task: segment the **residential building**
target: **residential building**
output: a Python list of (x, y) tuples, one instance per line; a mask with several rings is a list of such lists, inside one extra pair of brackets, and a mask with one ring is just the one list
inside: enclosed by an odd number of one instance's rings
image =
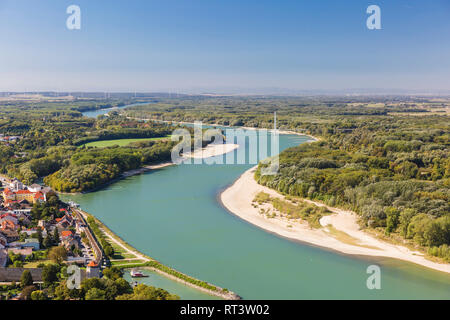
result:
[(17, 231), (9, 230), (5, 229), (7, 230), (0, 230), (0, 234), (4, 236), (7, 240), (7, 243), (12, 242), (19, 240), (19, 235)]
[(3, 249), (0, 248), (0, 267), (6, 267), (6, 266), (8, 259), (8, 255), (7, 250)]
[(14, 178), (9, 184), (11, 191), (16, 192), (24, 189), (24, 184), (16, 178)]
[(27, 201), (29, 203), (27, 204), (31, 204), (38, 203), (36, 202), (42, 203), (46, 201), (46, 195), (42, 191), (34, 192), (25, 189), (21, 189), (16, 191), (13, 190), (15, 189), (5, 188), (2, 193), (5, 205), (8, 206), (13, 203), (19, 203), (23, 201)]
[(42, 187), (38, 184), (32, 184), (32, 185), (28, 187), (28, 190), (34, 193), (36, 193), (42, 190)]
[(13, 247), (14, 248), (9, 248), (7, 249), (8, 253), (11, 252), (13, 252), (15, 254), (19, 254), (23, 256), (28, 256), (32, 254), (33, 252), (33, 248), (29, 247), (25, 248), (21, 248)]
[(94, 261), (90, 261), (86, 268), (86, 274), (87, 278), (100, 278), (100, 267)]
[(40, 250), (40, 245), (38, 240), (36, 239), (25, 239), (24, 242), (14, 242), (9, 244), (9, 247), (20, 248), (24, 249), (26, 248), (30, 248), (34, 251)]

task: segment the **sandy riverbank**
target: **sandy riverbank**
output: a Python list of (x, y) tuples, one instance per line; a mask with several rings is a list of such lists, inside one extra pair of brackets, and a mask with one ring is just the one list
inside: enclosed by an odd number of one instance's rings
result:
[[(236, 144), (211, 144), (206, 146), (206, 147), (191, 153), (190, 158), (203, 159), (216, 156), (222, 155), (230, 152), (240, 147)], [(128, 177), (146, 172), (148, 171), (155, 170), (174, 165), (176, 164), (172, 162), (165, 162), (161, 163), (152, 165), (147, 165), (137, 169), (127, 171), (122, 173), (122, 177)]]
[[(281, 194), (269, 188), (259, 185), (254, 178), (255, 167), (246, 172), (230, 187), (219, 196), (224, 207), (240, 218), (265, 230), (287, 238), (334, 250), (345, 254), (365, 256), (373, 256), (394, 258), (414, 263), (443, 272), (450, 273), (450, 264), (440, 264), (426, 259), (422, 253), (413, 251), (405, 247), (388, 243), (378, 239), (359, 229), (357, 218), (354, 213), (336, 208), (326, 207), (334, 213), (319, 220), (323, 228), (313, 229), (305, 222), (299, 222), (280, 217), (268, 218), (260, 213), (258, 207), (253, 207), (253, 200), (259, 192), (264, 192), (273, 197), (284, 198)], [(328, 225), (339, 232), (343, 232), (352, 238), (353, 243), (343, 242), (331, 234), (333, 230), (329, 229)], [(320, 206), (325, 205), (308, 200), (304, 200)]]
[(221, 155), (231, 152), (236, 149), (240, 147), (236, 144), (210, 144), (207, 146), (199, 150), (194, 151), (190, 156), (192, 158), (201, 159), (218, 156)]
[[(236, 144), (211, 144), (203, 148), (192, 153), (187, 157), (199, 159), (203, 159), (217, 156), (225, 154), (230, 152), (240, 147)], [(155, 170), (174, 165), (176, 164), (172, 162), (165, 162), (159, 164), (151, 165), (147, 165), (137, 169), (127, 171), (122, 173), (122, 177), (128, 177), (146, 172), (148, 171)]]

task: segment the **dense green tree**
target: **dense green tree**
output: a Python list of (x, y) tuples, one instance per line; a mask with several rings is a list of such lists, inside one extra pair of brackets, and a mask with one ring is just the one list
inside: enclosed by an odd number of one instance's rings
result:
[(58, 276), (59, 269), (58, 265), (51, 264), (47, 264), (43, 267), (42, 274), (42, 280), (44, 284), (45, 288), (57, 282), (58, 280)]
[(33, 285), (33, 281), (31, 273), (29, 270), (24, 270), (22, 274), (20, 282), (22, 287), (24, 288), (25, 287)]
[(102, 272), (103, 276), (107, 277), (109, 279), (114, 281), (123, 277), (123, 273), (121, 269), (117, 267), (113, 266), (109, 268), (105, 268)]
[(58, 245), (60, 241), (59, 233), (58, 228), (55, 228), (53, 233), (52, 240), (54, 245)]
[(31, 300), (32, 293), (38, 289), (35, 286), (31, 285), (23, 288), (20, 294), (21, 301), (22, 300)]
[(40, 290), (36, 290), (31, 293), (31, 300), (48, 300), (48, 298), (44, 291)]
[(96, 288), (92, 288), (86, 293), (85, 300), (106, 300), (106, 292), (103, 290)]
[(67, 256), (67, 252), (65, 248), (62, 246), (56, 246), (58, 247), (53, 247), (49, 250), (48, 254), (48, 258), (52, 260), (57, 264), (62, 264), (62, 262), (66, 260)]

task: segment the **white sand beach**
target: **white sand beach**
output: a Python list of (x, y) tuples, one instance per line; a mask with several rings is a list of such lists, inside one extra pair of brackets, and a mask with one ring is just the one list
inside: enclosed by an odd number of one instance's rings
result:
[[(194, 158), (201, 159), (212, 157), (228, 153), (240, 147), (236, 144), (211, 144), (206, 147), (191, 153), (190, 158)], [(153, 165), (147, 165), (137, 169), (127, 171), (122, 174), (122, 177), (128, 177), (143, 173), (151, 170), (155, 170), (174, 165), (176, 164), (172, 162), (166, 162)]]
[[(333, 214), (324, 217), (319, 221), (323, 228), (313, 229), (305, 222), (301, 222), (278, 216), (274, 218), (268, 218), (259, 212), (260, 208), (254, 206), (253, 200), (259, 192), (264, 192), (273, 197), (284, 198), (284, 196), (269, 188), (259, 185), (254, 178), (255, 167), (246, 172), (231, 186), (219, 196), (225, 208), (240, 218), (265, 230), (287, 238), (334, 250), (345, 254), (386, 257), (404, 260), (443, 272), (450, 273), (450, 264), (443, 264), (431, 261), (425, 258), (422, 253), (413, 251), (403, 246), (391, 244), (376, 238), (361, 230), (357, 223), (357, 217), (355, 213), (335, 208), (327, 207)], [(344, 232), (352, 241), (342, 242), (335, 236), (336, 232), (331, 232), (334, 230), (341, 234)], [(304, 200), (319, 206), (325, 205), (309, 200)], [(331, 225), (332, 229), (327, 227)]]
[(207, 158), (225, 154), (230, 152), (240, 147), (236, 144), (210, 144), (207, 146), (199, 150), (194, 151), (190, 156), (192, 158)]

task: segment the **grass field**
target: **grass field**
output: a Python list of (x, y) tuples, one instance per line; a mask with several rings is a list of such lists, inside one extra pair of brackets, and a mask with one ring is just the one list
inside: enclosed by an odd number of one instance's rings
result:
[(116, 145), (121, 146), (125, 146), (131, 144), (129, 143), (144, 141), (155, 141), (159, 140), (170, 139), (170, 136), (164, 136), (166, 137), (150, 138), (126, 139), (107, 140), (101, 141), (96, 141), (85, 144), (84, 146), (89, 147), (96, 147), (101, 148), (108, 147)]
[(48, 259), (44, 260), (39, 260), (26, 263), (25, 263), (23, 267), (26, 268), (38, 268), (36, 267), (40, 264), (52, 264), (53, 262), (52, 260)]

